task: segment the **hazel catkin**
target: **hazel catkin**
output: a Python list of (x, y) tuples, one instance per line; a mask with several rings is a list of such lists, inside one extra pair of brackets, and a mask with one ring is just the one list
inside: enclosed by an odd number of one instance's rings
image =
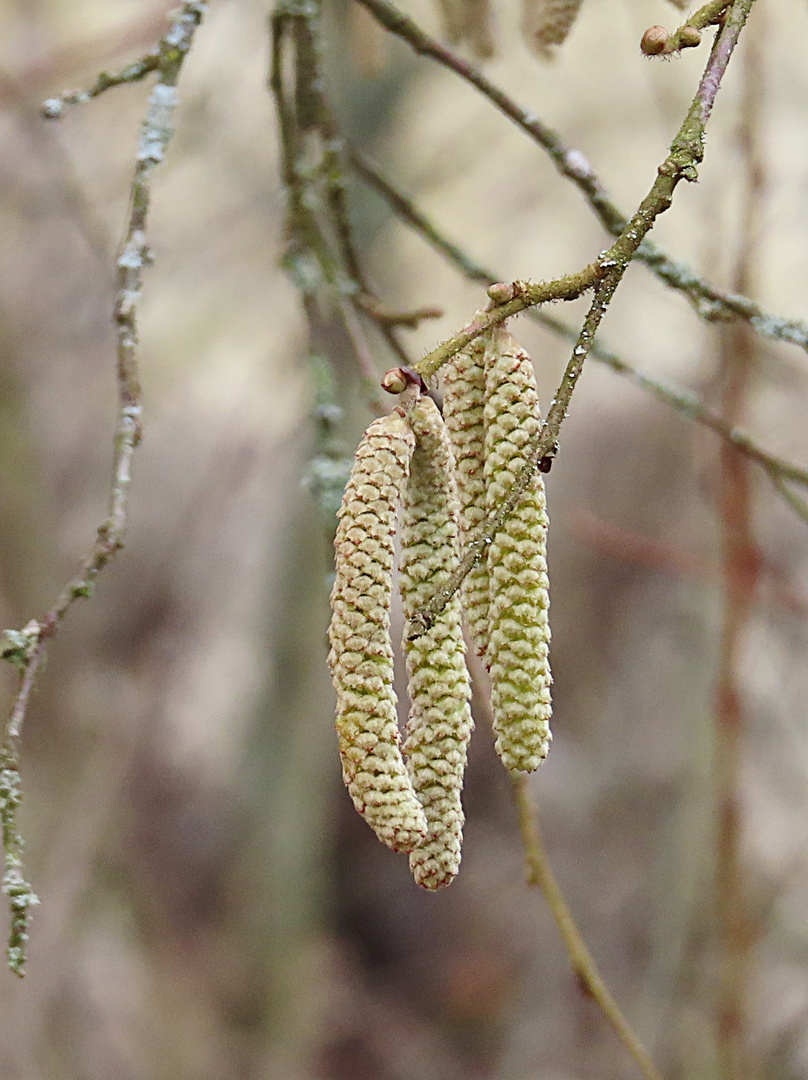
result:
[[(549, 723), (552, 709), (550, 691), (552, 681), (549, 664), (549, 600), (546, 549), (548, 523), (543, 478), (537, 470), (521, 500), (488, 547), (489, 597), (489, 634), (486, 658), (491, 682), (491, 700), (497, 751), (507, 769), (534, 771), (546, 757), (551, 739)], [(504, 328), (497, 327), (492, 333), (485, 352), (486, 388), (485, 415), (485, 472), (487, 505), (492, 513), (500, 507), (529, 458), (530, 446), (541, 426), (535, 378), (530, 359)]]
[(540, 58), (547, 59), (552, 57), (554, 48), (563, 44), (570, 32), (580, 10), (582, 0), (523, 0), (522, 13), (522, 32), (529, 46)]
[[(485, 437), (484, 416), (485, 382), (484, 357), (486, 337), (476, 338), (464, 351), (457, 354), (447, 366), (444, 382), (443, 414), (455, 463), (455, 473), (460, 506), (461, 543), (465, 547), (478, 534), (485, 520), (487, 511), (483, 458)], [(478, 654), (485, 656), (488, 634), (489, 583), (486, 559), (481, 559), (471, 570), (461, 586), (463, 604), (472, 641)]]
[(468, 743), (473, 727), (470, 706), (470, 681), (466, 665), (459, 596), (455, 595), (424, 632), (411, 636), (412, 621), (448, 580), (459, 565), (459, 504), (454, 478), (454, 463), (444, 422), (436, 405), (428, 396), (421, 397), (409, 414), (416, 441), (404, 502), (401, 538), (400, 585), (405, 621), (404, 635), (410, 707), (404, 750), (413, 789), (426, 811), (427, 839), (410, 853), (410, 866), (417, 884), (432, 890), (450, 883), (459, 869), (464, 818), (461, 795)]
[(337, 698), (336, 722), (344, 781), (355, 805), (382, 842), (394, 850), (410, 852), (423, 841), (427, 830), (425, 813), (415, 794), (401, 753), (393, 677), (393, 654), (390, 636), (390, 611), (393, 585), (394, 539), (398, 508), (408, 474), (416, 437), (399, 409), (371, 424), (360, 442), (340, 510), (335, 542), (335, 579), (331, 595), (332, 617), (329, 630), (330, 645), (329, 664)]

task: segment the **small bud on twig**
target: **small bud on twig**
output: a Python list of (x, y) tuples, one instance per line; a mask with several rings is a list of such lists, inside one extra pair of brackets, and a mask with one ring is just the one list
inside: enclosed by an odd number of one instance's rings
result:
[(670, 39), (670, 35), (664, 26), (654, 25), (645, 32), (641, 40), (640, 47), (643, 54), (647, 56), (652, 56), (659, 55), (665, 52)]

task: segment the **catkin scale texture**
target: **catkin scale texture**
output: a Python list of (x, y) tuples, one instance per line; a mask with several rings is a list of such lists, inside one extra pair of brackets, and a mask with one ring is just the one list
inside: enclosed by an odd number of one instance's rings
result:
[(522, 19), (522, 30), (527, 43), (539, 57), (547, 59), (552, 56), (553, 48), (564, 43), (578, 15), (583, 0), (523, 0)]
[(455, 595), (426, 631), (410, 640), (411, 621), (457, 568), (459, 561), (459, 505), (454, 479), (454, 463), (444, 423), (432, 399), (423, 396), (413, 408), (409, 418), (417, 440), (405, 495), (401, 537), (400, 586), (405, 619), (404, 635), (410, 702), (410, 711), (404, 747), (407, 765), (414, 789), (425, 810), (428, 830), (426, 840), (410, 854), (410, 866), (417, 884), (434, 890), (451, 882), (459, 869), (464, 816), (460, 799), (469, 740), (473, 726), (470, 708), (470, 682), (466, 666), (460, 600)]
[(335, 544), (335, 580), (331, 595), (332, 615), (329, 631), (329, 664), (337, 698), (336, 723), (344, 780), (355, 806), (383, 843), (395, 850), (410, 852), (422, 842), (427, 832), (426, 816), (414, 791), (401, 753), (393, 677), (393, 654), (390, 636), (390, 611), (393, 584), (394, 538), (399, 504), (407, 479), (416, 439), (408, 423), (397, 411), (371, 423), (359, 445), (340, 509)]
[[(484, 421), (485, 377), (484, 360), (485, 338), (478, 338), (464, 351), (456, 355), (447, 367), (444, 382), (444, 397), (443, 414), (455, 463), (455, 472), (460, 508), (461, 541), (465, 547), (481, 529), (487, 513), (484, 455), (485, 432)], [(471, 570), (462, 585), (463, 606), (474, 647), (480, 656), (485, 657), (488, 633), (489, 586), (487, 563), (483, 558)]]
[[(491, 681), (491, 702), (498, 755), (509, 770), (535, 771), (549, 749), (551, 710), (549, 652), (549, 588), (546, 559), (547, 519), (543, 478), (537, 472), (519, 504), (488, 547), (489, 599), (489, 634), (486, 658)], [(498, 509), (529, 458), (530, 445), (542, 425), (531, 360), (506, 331), (498, 327), (492, 335), (485, 352), (486, 391), (485, 418), (485, 481), (489, 511)]]

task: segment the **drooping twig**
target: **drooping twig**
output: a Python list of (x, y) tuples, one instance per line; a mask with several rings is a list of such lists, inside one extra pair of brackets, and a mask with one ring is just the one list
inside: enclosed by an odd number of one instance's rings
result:
[(132, 184), (130, 215), (124, 239), (117, 261), (117, 291), (114, 313), (117, 335), (117, 371), (118, 405), (114, 443), (113, 476), (108, 517), (99, 527), (92, 549), (45, 617), (30, 622), (23, 630), (6, 630), (0, 656), (15, 665), (21, 673), (20, 687), (5, 729), (0, 756), (0, 809), (5, 857), (3, 891), (9, 898), (12, 922), (8, 948), (8, 964), (17, 975), (24, 975), (30, 907), (39, 901), (22, 873), (22, 840), (16, 826), (16, 811), (20, 801), (19, 738), (37, 673), (44, 659), (48, 640), (54, 636), (74, 600), (91, 595), (98, 572), (122, 549), (126, 527), (132, 456), (141, 436), (141, 410), (138, 368), (136, 315), (143, 269), (152, 261), (146, 236), (151, 171), (161, 162), (172, 133), (172, 118), (177, 99), (176, 85), (182, 65), (207, 5), (202, 1), (185, 3), (155, 50), (117, 76), (102, 75), (88, 91), (70, 93), (50, 100), (43, 108), (44, 116), (54, 119), (62, 115), (62, 105), (87, 100), (113, 86), (138, 80), (153, 70), (158, 75), (143, 123)]
[[(615, 354), (596, 340), (590, 350), (591, 358), (609, 367), (684, 416), (709, 429), (761, 465), (778, 492), (804, 521), (808, 522), (808, 507), (789, 487), (787, 481), (808, 488), (808, 471), (764, 450), (749, 434), (733, 426), (692, 392), (649, 375)], [(402, 193), (363, 155), (352, 148), (351, 163), (357, 174), (385, 199), (398, 217), (411, 227), (468, 279), (486, 286), (501, 279), (502, 275), (477, 263), (465, 250), (444, 235), (433, 221), (410, 199)], [(531, 308), (524, 314), (555, 334), (573, 343), (577, 341), (577, 331), (560, 320), (540, 309)]]
[(583, 991), (594, 1000), (636, 1063), (646, 1080), (662, 1080), (661, 1074), (623, 1014), (604, 981), (593, 957), (582, 938), (569, 907), (549, 864), (540, 829), (537, 809), (529, 794), (528, 779), (524, 773), (510, 773), (512, 782), (524, 852), (527, 883), (541, 890), (554, 917), (566, 949), (572, 969)]
[(440, 366), (491, 326), (530, 306), (543, 302), (554, 289), (556, 298), (571, 298), (573, 287), (590, 279), (595, 288), (595, 295), (560, 384), (535, 443), (527, 465), (517, 477), (503, 505), (485, 521), (476, 538), (470, 542), (460, 566), (413, 624), (416, 634), (429, 628), (481, 557), (519, 500), (545, 459), (552, 454), (576, 384), (604, 314), (637, 248), (660, 214), (669, 208), (676, 187), (682, 179), (695, 180), (703, 156), (705, 128), (724, 74), (754, 0), (736, 0), (715, 40), (692, 104), (647, 196), (611, 248), (577, 275), (571, 275), (549, 285), (533, 286), (515, 282), (515, 296), (474, 319), (463, 331), (428, 354), (415, 368), (425, 378), (435, 373)]
[[(566, 144), (560, 135), (542, 121), (535, 112), (521, 106), (473, 65), (438, 42), (388, 0), (355, 0), (370, 11), (390, 31), (405, 40), (418, 54), (428, 56), (465, 80), (546, 151), (562, 175), (566, 177), (579, 189), (607, 232), (618, 237), (626, 229), (627, 219), (613, 201), (584, 154)], [(748, 321), (761, 336), (790, 343), (808, 351), (808, 323), (771, 314), (747, 296), (718, 288), (698, 275), (684, 262), (672, 258), (648, 238), (644, 238), (635, 257), (647, 265), (665, 283), (688, 297), (701, 317), (710, 320), (718, 318), (740, 318)]]

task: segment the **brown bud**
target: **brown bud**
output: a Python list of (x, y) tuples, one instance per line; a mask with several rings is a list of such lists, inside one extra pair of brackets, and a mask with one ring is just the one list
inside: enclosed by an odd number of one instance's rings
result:
[(665, 51), (670, 39), (670, 35), (666, 29), (659, 25), (654, 25), (645, 32), (641, 40), (640, 47), (643, 54), (647, 56), (652, 56), (661, 54)]
[(388, 370), (381, 379), (381, 387), (387, 392), (391, 394), (397, 395), (403, 392), (410, 383), (405, 372), (399, 367)]
[(508, 283), (499, 282), (493, 284), (488, 287), (487, 294), (494, 305), (503, 304), (513, 299), (515, 293), (514, 286)]

